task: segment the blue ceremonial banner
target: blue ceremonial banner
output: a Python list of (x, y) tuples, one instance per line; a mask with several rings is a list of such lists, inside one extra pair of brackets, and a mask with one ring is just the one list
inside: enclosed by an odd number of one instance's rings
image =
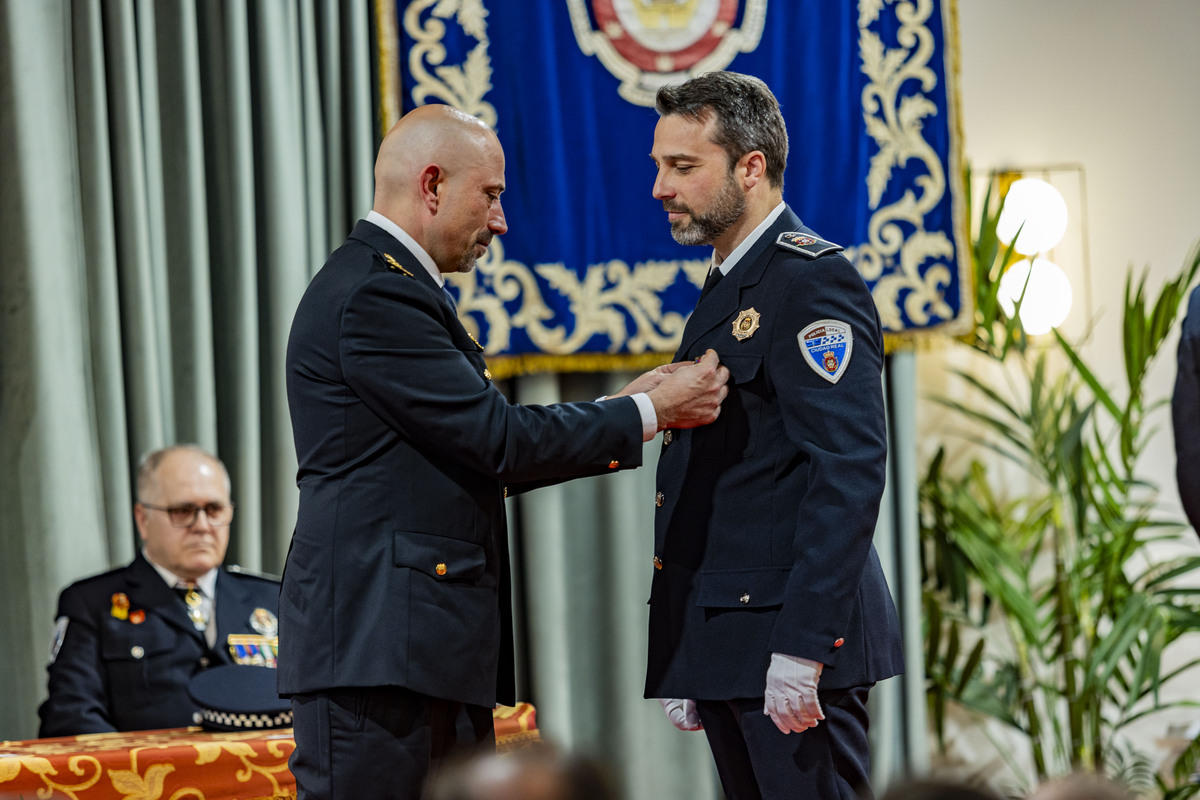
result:
[(507, 190), (502, 199), (510, 232), (496, 239), (473, 273), (453, 276), (461, 319), (484, 345), (497, 375), (541, 369), (600, 369), (657, 362), (673, 351), (700, 289), (712, 250), (675, 244), (661, 203), (650, 196), (656, 170), (649, 156), (657, 117), (652, 104), (657, 86), (724, 68), (763, 78), (778, 97), (788, 125), (791, 146), (783, 199), (822, 237), (842, 245), (872, 289), (886, 332), (895, 335), (924, 331), (961, 333), (971, 316), (963, 185), (953, 68), (952, 0), (440, 0), (399, 0), (379, 13), (383, 123), (387, 128), (402, 112), (425, 103), (449, 103), (492, 124), (505, 148)]

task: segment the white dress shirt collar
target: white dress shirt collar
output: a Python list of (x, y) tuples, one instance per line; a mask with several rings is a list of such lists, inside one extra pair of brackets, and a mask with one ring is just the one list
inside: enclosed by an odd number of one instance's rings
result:
[(397, 224), (375, 210), (370, 210), (366, 217), (366, 221), (373, 223), (390, 234), (403, 246), (412, 253), (440, 287), (444, 285), (444, 277), (432, 259), (422, 246)]
[[(193, 582), (176, 575), (172, 572), (151, 560), (144, 549), (141, 553), (172, 590), (179, 585), (186, 585)], [(204, 596), (215, 600), (215, 587), (218, 569), (213, 568), (194, 582)]]
[(723, 262), (718, 265), (716, 261), (717, 255), (715, 249), (713, 251), (711, 264), (709, 272), (714, 268), (720, 269), (724, 276), (728, 276), (740, 259), (759, 239), (763, 234), (777, 219), (787, 205), (781, 201), (767, 216), (730, 254)]

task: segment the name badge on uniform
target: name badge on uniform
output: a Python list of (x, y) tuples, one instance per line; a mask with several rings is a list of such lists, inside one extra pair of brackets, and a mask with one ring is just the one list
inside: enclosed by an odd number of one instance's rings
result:
[(831, 383), (837, 383), (844, 373), (850, 361), (853, 342), (852, 330), (849, 324), (836, 320), (824, 319), (811, 324), (798, 333), (798, 339), (805, 363), (819, 375)]

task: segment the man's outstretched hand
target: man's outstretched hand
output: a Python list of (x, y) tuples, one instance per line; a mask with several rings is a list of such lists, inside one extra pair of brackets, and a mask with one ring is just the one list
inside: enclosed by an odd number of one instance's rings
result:
[[(699, 427), (715, 421), (720, 411), (720, 407), (728, 392), (729, 370), (720, 364), (716, 351), (709, 349), (697, 362), (678, 362), (659, 367), (635, 380), (634, 384), (645, 379), (648, 384), (659, 378), (657, 384), (648, 389), (642, 388), (653, 403), (658, 419), (658, 429)], [(650, 377), (659, 371), (656, 377)]]

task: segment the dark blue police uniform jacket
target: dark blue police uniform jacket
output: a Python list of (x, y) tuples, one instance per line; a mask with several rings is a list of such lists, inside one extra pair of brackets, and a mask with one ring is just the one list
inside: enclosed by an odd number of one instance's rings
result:
[(1200, 286), (1191, 291), (1184, 321), (1181, 326), (1181, 335), (1177, 352), (1177, 373), (1172, 400), (1172, 418), (1177, 460), (1176, 469), (1178, 489), (1184, 510), (1192, 526), (1200, 533)]
[[(815, 258), (775, 244), (779, 233), (797, 230), (814, 236), (788, 208), (778, 219), (698, 305), (688, 321), (676, 359), (693, 359), (712, 347), (730, 372), (730, 392), (715, 423), (700, 429), (665, 431), (657, 476), (654, 571), (650, 603), (649, 658), (646, 696), (717, 700), (763, 697), (771, 652), (778, 652), (822, 662), (821, 690), (867, 685), (903, 671), (898, 620), (872, 541), (885, 478), (886, 444), (881, 378), (883, 346), (880, 323), (867, 287), (850, 262), (835, 251)], [(853, 336), (849, 363), (835, 384), (808, 364), (798, 334), (823, 319), (849, 324)], [(753, 310), (759, 327), (739, 340), (753, 325)]]
[(39, 707), (40, 737), (183, 727), (198, 724), (195, 715), (199, 710), (189, 697), (187, 687), (192, 676), (207, 668), (234, 663), (226, 642), (230, 634), (257, 634), (250, 622), (257, 608), (276, 614), (279, 586), (275, 580), (220, 569), (216, 580), (215, 619), (217, 638), (215, 648), (209, 648), (203, 634), (188, 618), (186, 606), (140, 553), (130, 565), (74, 583), (60, 594), (57, 617), (69, 620), (56, 656), (49, 667), (49, 698)]
[(430, 696), (487, 707), (514, 699), (510, 592), (504, 496), (521, 482), (546, 483), (640, 465), (643, 433), (636, 404), (630, 398), (547, 406), (513, 406), (492, 384), (481, 351), (432, 277), (390, 234), (364, 219), (313, 279), (296, 312), (287, 353), (287, 387), (299, 468), (300, 504), (281, 590), (279, 688), (284, 695), (345, 687), (398, 686)]

